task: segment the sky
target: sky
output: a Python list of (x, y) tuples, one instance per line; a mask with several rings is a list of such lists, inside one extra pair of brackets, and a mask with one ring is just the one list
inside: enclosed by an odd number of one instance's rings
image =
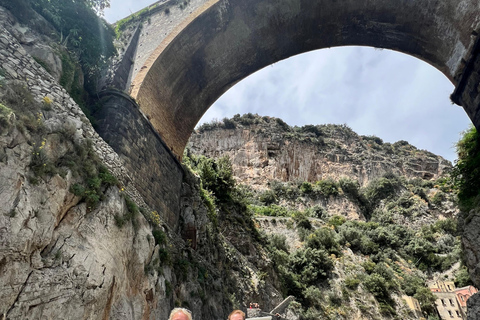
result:
[[(271, 65), (247, 77), (229, 90), (215, 102), (200, 120), (199, 124), (250, 112), (265, 116), (279, 117), (290, 125), (323, 124), (346, 124), (360, 135), (375, 135), (387, 142), (393, 143), (399, 140), (405, 140), (420, 149), (428, 150), (453, 162), (456, 158), (455, 145), (461, 134), (471, 122), (462, 108), (451, 103), (449, 97), (455, 88), (446, 77), (435, 68), (416, 58), (394, 51), (355, 46), (324, 49), (298, 55)], [(151, 0), (111, 0), (111, 7), (105, 10), (105, 19), (112, 23), (155, 2)]]

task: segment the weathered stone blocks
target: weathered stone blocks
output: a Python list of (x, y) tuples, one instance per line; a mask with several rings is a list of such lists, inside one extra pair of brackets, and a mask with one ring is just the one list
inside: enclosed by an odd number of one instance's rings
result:
[(95, 116), (98, 122), (98, 131), (100, 135), (121, 157), (126, 167), (130, 172), (133, 183), (148, 205), (159, 212), (164, 220), (172, 227), (176, 226), (178, 220), (180, 200), (180, 193), (183, 176), (183, 170), (179, 162), (161, 140), (159, 135), (133, 102), (119, 94), (105, 96), (102, 108)]

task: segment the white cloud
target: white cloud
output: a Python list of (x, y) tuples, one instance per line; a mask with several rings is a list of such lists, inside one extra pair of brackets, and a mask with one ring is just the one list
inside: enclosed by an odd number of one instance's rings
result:
[(420, 148), (439, 154), (452, 161), (457, 157), (452, 146), (458, 139), (458, 133), (466, 128), (470, 122), (463, 109), (450, 105), (449, 96), (454, 88), (447, 78), (431, 66), (415, 58), (393, 51), (359, 47), (343, 47), (312, 52), (285, 60), (263, 69), (240, 82), (226, 93), (207, 111), (201, 122), (209, 121), (211, 112), (218, 118), (230, 117), (237, 113), (249, 112), (280, 117), (291, 125), (297, 125), (331, 123), (346, 123), (361, 135), (376, 135), (388, 142), (406, 140)]

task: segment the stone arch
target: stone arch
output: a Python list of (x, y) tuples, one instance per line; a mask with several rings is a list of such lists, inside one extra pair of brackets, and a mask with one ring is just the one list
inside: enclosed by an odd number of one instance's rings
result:
[[(459, 83), (466, 64), (475, 49), (477, 30), (480, 25), (480, 5), (474, 0), (306, 0), (211, 0), (198, 10), (155, 50), (132, 82), (131, 93), (170, 148), (177, 156), (181, 156), (188, 139), (198, 121), (215, 100), (236, 83), (259, 69), (297, 54), (313, 50), (337, 46), (354, 45), (371, 46), (399, 51), (416, 57), (430, 64), (439, 70), (455, 85)], [(476, 116), (467, 111), (472, 120)]]

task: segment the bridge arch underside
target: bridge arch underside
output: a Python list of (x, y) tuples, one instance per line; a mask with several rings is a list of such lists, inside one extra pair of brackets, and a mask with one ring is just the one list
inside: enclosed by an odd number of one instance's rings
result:
[(434, 66), (456, 85), (465, 67), (465, 60), (473, 49), (479, 24), (480, 6), (475, 0), (305, 0), (221, 0), (215, 2), (182, 30), (162, 51), (157, 51), (156, 56), (152, 56), (132, 83), (132, 94), (157, 130), (174, 153), (181, 156), (188, 139), (195, 126), (207, 109), (226, 91), (236, 83), (259, 69), (291, 56), (313, 50), (338, 46), (353, 45), (369, 46), (396, 50), (416, 57)]

